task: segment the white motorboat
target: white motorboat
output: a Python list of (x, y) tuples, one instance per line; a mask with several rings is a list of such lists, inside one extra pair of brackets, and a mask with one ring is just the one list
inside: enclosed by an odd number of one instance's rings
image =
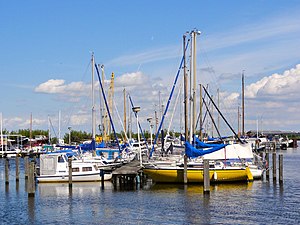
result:
[[(36, 178), (38, 182), (69, 182), (69, 172), (68, 159), (72, 154), (64, 152), (55, 152), (57, 153), (44, 154), (40, 156), (40, 167)], [(72, 182), (84, 182), (101, 181), (101, 177), (100, 174), (101, 170), (97, 167), (95, 163), (84, 162), (74, 159), (76, 160), (72, 160)], [(111, 172), (107, 172), (103, 171), (104, 175), (104, 180), (110, 180), (112, 176)]]

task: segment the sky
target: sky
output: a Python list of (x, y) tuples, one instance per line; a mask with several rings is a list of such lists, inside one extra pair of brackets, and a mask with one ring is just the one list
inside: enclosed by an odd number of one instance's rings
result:
[[(91, 65), (91, 56), (93, 52), (96, 64), (103, 65), (106, 79), (104, 86), (108, 89), (112, 71), (115, 75), (114, 101), (117, 109), (113, 113), (114, 123), (118, 133), (123, 129), (118, 114), (123, 121), (123, 88), (130, 95), (135, 106), (140, 106), (139, 120), (144, 130), (149, 130), (148, 117), (155, 118), (155, 110), (160, 118), (167, 102), (182, 56), (182, 38), (185, 33), (196, 29), (202, 32), (197, 37), (197, 85), (204, 84), (216, 101), (218, 96), (219, 108), (234, 129), (238, 130), (238, 109), (241, 105), (241, 74), (245, 75), (245, 130), (267, 130), (300, 131), (300, 117), (298, 110), (300, 95), (300, 13), (300, 2), (296, 0), (278, 0), (268, 1), (264, 0), (246, 1), (230, 0), (226, 1), (220, 0), (205, 1), (193, 0), (187, 2), (172, 0), (133, 1), (67, 0), (48, 0), (8, 1), (0, 0), (0, 101), (3, 124), (3, 128), (10, 131), (30, 128), (30, 114), (33, 118), (32, 129), (48, 129), (50, 118), (52, 132), (58, 134), (58, 115), (61, 111), (61, 133), (67, 132), (69, 126), (74, 130), (92, 131)], [(178, 91), (183, 79), (183, 74), (181, 70), (178, 81), (163, 127), (178, 131), (182, 130), (182, 96), (175, 104)], [(99, 82), (95, 80), (96, 123), (101, 124), (100, 108)], [(220, 129), (224, 134), (228, 131), (221, 120)], [(131, 126), (136, 129), (134, 118)], [(216, 109), (212, 114), (217, 118)], [(207, 129), (212, 125), (207, 121)], [(127, 110), (131, 108), (127, 103)]]

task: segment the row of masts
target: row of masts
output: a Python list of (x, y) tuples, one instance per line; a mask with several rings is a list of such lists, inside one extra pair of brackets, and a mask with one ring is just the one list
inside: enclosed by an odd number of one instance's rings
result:
[[(197, 108), (197, 68), (196, 64), (197, 58), (197, 36), (201, 34), (201, 32), (195, 29), (190, 32), (188, 32), (183, 35), (183, 39), (184, 45), (183, 44), (184, 60), (183, 72), (184, 74), (184, 108), (185, 116), (184, 120), (185, 128), (185, 135), (191, 143), (194, 134), (196, 134)], [(95, 140), (96, 136), (95, 94), (94, 65), (95, 65), (94, 54), (92, 54), (91, 64), (92, 66), (92, 139)], [(111, 132), (111, 126), (110, 122), (107, 118), (107, 112), (101, 104), (100, 107), (100, 111), (102, 122), (102, 129), (103, 139), (109, 136)], [(189, 71), (190, 79), (190, 86), (188, 83), (188, 76), (186, 62), (186, 39), (187, 35), (190, 35), (191, 42), (190, 53), (191, 60), (190, 61), (190, 67)], [(203, 100), (202, 86), (200, 83), (200, 104), (199, 106), (200, 110), (199, 114), (200, 120), (200, 124), (199, 135), (201, 140), (203, 140), (203, 123), (202, 119), (203, 109)], [(108, 94), (110, 112), (113, 113), (114, 85), (114, 73), (112, 73)], [(242, 81), (242, 132), (239, 131), (238, 133), (243, 135), (245, 134), (244, 127), (244, 74), (243, 72)], [(124, 87), (123, 91), (124, 105), (124, 118), (123, 122), (124, 133), (127, 133), (127, 122), (126, 91)], [(104, 67), (105, 66), (101, 65), (102, 75), (102, 81), (104, 84)], [(221, 126), (220, 125), (220, 116), (218, 115), (217, 127)], [(219, 107), (219, 88), (218, 91), (218, 97), (217, 101)], [(155, 109), (155, 120), (157, 120), (157, 113)], [(189, 98), (188, 95), (188, 86), (189, 86)], [(188, 101), (190, 110), (188, 110)], [(187, 119), (189, 114), (190, 120)], [(211, 110), (213, 112), (213, 106)], [(129, 120), (128, 127), (130, 123)], [(213, 133), (213, 126), (212, 131)]]

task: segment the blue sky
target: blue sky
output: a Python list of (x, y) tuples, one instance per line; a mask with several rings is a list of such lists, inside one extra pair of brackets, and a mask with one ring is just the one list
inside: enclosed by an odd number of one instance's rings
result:
[[(300, 74), (300, 53), (298, 49), (300, 45), (300, 1), (266, 1), (262, 0), (252, 1), (125, 1), (81, 1), (77, 0), (67, 1), (11, 1), (0, 1), (0, 40), (1, 46), (0, 61), (0, 98), (4, 129), (13, 130), (29, 127), (30, 112), (34, 117), (33, 129), (47, 129), (48, 125), (47, 118), (49, 114), (55, 130), (57, 128), (58, 110), (62, 111), (62, 129), (65, 133), (69, 125), (76, 130), (91, 131), (90, 66), (91, 51), (95, 54), (96, 63), (104, 64), (107, 80), (113, 71), (116, 77), (115, 102), (122, 118), (122, 89), (125, 87), (131, 95), (135, 104), (141, 106), (140, 119), (144, 129), (148, 129), (146, 117), (154, 117), (154, 109), (158, 110), (159, 91), (164, 104), (167, 100), (182, 54), (182, 34), (195, 28), (199, 29), (202, 33), (197, 39), (197, 63), (198, 83), (209, 84), (211, 93), (215, 95), (216, 89), (220, 89), (222, 100), (221, 108), (233, 126), (237, 127), (237, 108), (240, 103), (241, 81), (241, 72), (245, 70), (246, 88), (246, 130), (255, 129), (258, 121), (262, 129), (291, 130), (299, 131), (300, 119), (298, 115)], [(176, 110), (172, 129), (179, 129), (179, 110)], [(171, 111), (165, 125), (170, 119)]]

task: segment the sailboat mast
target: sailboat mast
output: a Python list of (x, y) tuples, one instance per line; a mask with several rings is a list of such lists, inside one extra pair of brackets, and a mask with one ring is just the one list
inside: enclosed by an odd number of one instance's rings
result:
[[(192, 41), (191, 50), (191, 54), (192, 60), (190, 60), (190, 95), (192, 103), (191, 101), (190, 104), (190, 114), (191, 118), (190, 123), (190, 142), (192, 142), (193, 136), (196, 132), (196, 122), (197, 118), (196, 111), (196, 95), (197, 83), (196, 78), (197, 80), (196, 63), (196, 48), (197, 50), (196, 42), (196, 38), (198, 34), (199, 36), (201, 32), (196, 29), (193, 29), (190, 34)], [(192, 76), (193, 74), (193, 78), (192, 80)]]
[[(218, 104), (218, 108), (220, 108), (220, 91), (218, 87), (217, 92)], [(217, 123), (217, 129), (220, 130), (220, 116), (218, 113), (218, 117), (217, 120), (218, 118)]]
[(50, 145), (51, 143), (51, 126), (50, 128), (51, 124), (50, 121), (50, 117), (48, 114), (48, 141)]
[[(183, 132), (182, 121), (182, 104), (178, 105), (180, 106), (180, 134), (184, 133)], [(182, 88), (180, 88), (180, 103), (182, 103)]]
[(188, 79), (186, 71), (186, 52), (185, 48), (186, 38), (186, 34), (184, 34), (183, 37), (183, 56), (184, 62), (183, 60), (184, 66), (183, 65), (184, 73), (184, 115), (185, 133), (185, 141), (189, 140), (188, 135), (188, 92), (187, 94), (188, 88)]
[(241, 135), (240, 128), (240, 108), (238, 105), (238, 137), (242, 136)]
[(190, 38), (192, 39), (190, 47), (190, 53), (189, 58), (190, 56), (189, 79), (189, 124), (190, 122), (189, 131), (189, 142), (192, 143), (193, 133), (194, 135), (193, 122), (194, 122), (193, 117), (193, 103), (192, 105), (193, 100), (193, 96), (192, 92), (193, 92), (192, 88), (193, 84), (192, 73), (193, 72), (192, 65), (193, 61), (192, 60), (192, 56), (193, 46), (194, 40), (193, 42), (194, 36), (192, 31), (190, 34)]
[[(187, 81), (188, 83), (188, 79), (186, 71), (186, 52), (185, 48), (186, 42), (186, 34), (184, 34), (183, 37), (183, 60), (184, 78), (184, 115), (185, 133), (185, 141), (188, 141), (188, 104), (187, 99), (188, 101), (188, 93), (187, 95), (188, 86)], [(187, 184), (187, 156), (185, 152), (184, 159), (184, 184)]]
[(193, 58), (193, 118), (192, 116), (193, 121), (192, 125), (193, 133), (194, 135), (196, 132), (196, 76), (197, 78), (196, 73), (196, 31), (193, 31), (193, 56), (192, 54)]
[(1, 128), (1, 142), (2, 154), (4, 150), (3, 141), (3, 124), (2, 111), (0, 114), (0, 124), (1, 122), (0, 126), (1, 124), (0, 130)]
[[(124, 87), (123, 94), (124, 108), (124, 129), (125, 137), (127, 137), (127, 133), (126, 128), (127, 124), (125, 123), (127, 122), (126, 117), (126, 91)], [(126, 139), (125, 141), (127, 141)]]
[(30, 149), (32, 149), (32, 140), (31, 142), (32, 138), (32, 114), (31, 112), (30, 119)]
[(203, 103), (202, 94), (203, 96), (202, 91), (202, 84), (199, 84), (200, 88), (200, 113), (199, 117), (200, 123), (200, 140), (203, 141), (203, 119), (202, 121), (203, 114), (202, 116), (203, 112)]
[[(91, 63), (92, 67), (92, 79), (91, 83), (92, 89), (92, 141), (95, 141), (96, 128), (96, 124), (95, 109), (95, 102), (94, 85), (94, 63), (95, 65), (94, 58), (94, 53), (92, 53)], [(92, 150), (94, 150), (93, 148)]]
[[(213, 105), (212, 103), (211, 105), (211, 114), (210, 112), (211, 116), (211, 136), (213, 139), (214, 135), (214, 123), (213, 120), (214, 122), (213, 116), (214, 118), (213, 108), (214, 110)], [(211, 95), (212, 99), (214, 98), (213, 94), (212, 97)]]
[(244, 122), (245, 118), (244, 116), (245, 112), (244, 107), (245, 107), (244, 102), (244, 93), (245, 95), (244, 90), (244, 71), (243, 69), (242, 76), (242, 136), (245, 136), (245, 125), (244, 127), (245, 123), (244, 125), (245, 120)]

